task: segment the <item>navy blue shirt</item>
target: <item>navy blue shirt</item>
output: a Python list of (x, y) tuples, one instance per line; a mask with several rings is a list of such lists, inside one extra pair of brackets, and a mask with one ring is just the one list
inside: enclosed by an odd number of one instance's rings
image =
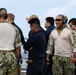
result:
[(56, 26), (53, 25), (49, 26), (45, 32), (46, 34), (47, 42), (49, 37), (49, 36), (51, 32), (55, 27)]
[(25, 42), (22, 30), (13, 22), (10, 24), (12, 24), (16, 27), (18, 28), (21, 38), (22, 45), (24, 45)]
[[(30, 37), (24, 45), (24, 49), (29, 51), (29, 59), (32, 59), (45, 57), (46, 53), (46, 38), (45, 33), (41, 30), (38, 31)], [(29, 48), (30, 48), (32, 47), (32, 49), (30, 51)]]
[[(30, 30), (28, 35), (29, 39), (34, 33), (30, 32), (32, 31)], [(46, 35), (45, 31), (40, 25), (40, 28), (45, 34)]]

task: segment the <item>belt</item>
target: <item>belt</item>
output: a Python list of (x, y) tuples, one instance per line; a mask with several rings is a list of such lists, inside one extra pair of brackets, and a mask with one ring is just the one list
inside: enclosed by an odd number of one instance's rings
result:
[(4, 53), (9, 52), (15, 52), (15, 50), (0, 50), (0, 52)]

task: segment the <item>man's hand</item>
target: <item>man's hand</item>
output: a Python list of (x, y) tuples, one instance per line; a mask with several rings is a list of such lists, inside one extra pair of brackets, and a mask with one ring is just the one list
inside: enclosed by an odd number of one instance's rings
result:
[(33, 49), (33, 47), (30, 47), (29, 50)]
[(27, 51), (25, 49), (24, 52), (25, 53), (27, 54)]
[(48, 54), (46, 54), (46, 61), (49, 66), (50, 63), (50, 55)]
[(75, 57), (71, 57), (71, 61), (72, 63), (76, 63), (76, 58)]

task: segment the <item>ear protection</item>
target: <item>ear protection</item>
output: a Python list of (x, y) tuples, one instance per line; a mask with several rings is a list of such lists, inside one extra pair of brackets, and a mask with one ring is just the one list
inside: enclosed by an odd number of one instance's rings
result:
[(63, 17), (63, 23), (67, 23), (67, 20), (64, 15), (58, 15)]
[(1, 7), (0, 9), (0, 18), (1, 16)]

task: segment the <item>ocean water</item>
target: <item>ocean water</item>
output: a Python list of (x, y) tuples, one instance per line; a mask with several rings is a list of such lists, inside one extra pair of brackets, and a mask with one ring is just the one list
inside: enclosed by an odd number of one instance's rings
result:
[(26, 70), (27, 69), (27, 65), (29, 65), (25, 62), (28, 60), (28, 54), (27, 50), (25, 54), (22, 46), (21, 48), (21, 52), (22, 60), (22, 64), (20, 64), (21, 66), (21, 70)]
[(27, 50), (25, 54), (24, 52), (23, 45), (21, 48), (21, 54), (22, 58), (28, 58), (28, 52)]

